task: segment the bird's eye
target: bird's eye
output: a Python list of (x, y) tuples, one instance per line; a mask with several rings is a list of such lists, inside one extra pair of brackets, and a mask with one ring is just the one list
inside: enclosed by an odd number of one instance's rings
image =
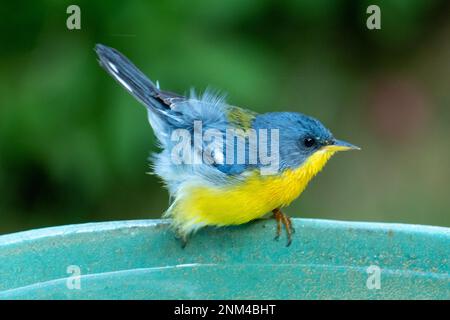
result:
[(314, 138), (313, 138), (307, 137), (309, 138), (305, 138), (303, 142), (306, 147), (309, 148), (310, 148), (315, 145), (316, 141)]

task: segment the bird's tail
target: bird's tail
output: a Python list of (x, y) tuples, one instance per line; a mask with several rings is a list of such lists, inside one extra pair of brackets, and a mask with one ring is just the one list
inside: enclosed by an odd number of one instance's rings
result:
[(155, 98), (160, 92), (153, 82), (149, 79), (130, 61), (126, 57), (116, 50), (101, 44), (97, 44), (95, 50), (99, 58), (99, 63), (113, 78), (138, 100), (147, 107), (155, 106), (156, 101)]

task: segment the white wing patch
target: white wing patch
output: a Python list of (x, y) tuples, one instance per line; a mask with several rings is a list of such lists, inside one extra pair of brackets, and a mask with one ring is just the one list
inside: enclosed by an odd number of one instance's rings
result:
[(117, 81), (119, 81), (122, 86), (124, 86), (128, 91), (132, 93), (133, 91), (131, 87), (121, 78), (120, 77), (118, 73), (119, 73), (117, 67), (112, 63), (108, 61), (108, 65), (109, 65), (111, 71), (112, 71), (111, 73)]
[(109, 66), (112, 68), (115, 73), (118, 73), (118, 70), (114, 64), (110, 62), (108, 62)]
[(213, 154), (215, 163), (220, 164), (224, 164), (224, 155), (221, 149), (217, 148), (216, 147)]

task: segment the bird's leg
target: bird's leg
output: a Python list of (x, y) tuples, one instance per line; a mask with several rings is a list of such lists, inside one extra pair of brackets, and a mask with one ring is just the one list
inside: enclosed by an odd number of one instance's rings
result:
[(287, 219), (291, 233), (292, 234), (296, 233), (295, 232), (295, 228), (293, 227), (292, 220), (289, 216), (285, 215), (285, 216)]
[(282, 216), (283, 214), (278, 209), (274, 209), (276, 210), (273, 210), (273, 217), (276, 221), (277, 224), (276, 235), (274, 239), (275, 240), (279, 240), (279, 238), (281, 234), (281, 226)]
[(293, 231), (292, 222), (289, 216), (288, 216), (283, 213), (282, 213), (280, 209), (277, 208), (272, 211), (273, 212), (273, 216), (277, 223), (277, 230), (275, 239), (278, 240), (281, 234), (281, 224), (283, 224), (285, 228), (287, 235), (288, 240), (287, 245), (288, 246), (291, 244), (292, 240), (292, 235)]

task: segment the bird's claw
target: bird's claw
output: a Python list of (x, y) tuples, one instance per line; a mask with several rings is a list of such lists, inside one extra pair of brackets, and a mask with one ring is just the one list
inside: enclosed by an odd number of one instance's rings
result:
[(175, 239), (179, 241), (180, 241), (181, 244), (181, 248), (184, 249), (185, 249), (186, 245), (187, 245), (188, 241), (187, 237), (179, 234), (178, 233), (175, 235)]
[(292, 239), (288, 239), (286, 246), (287, 247), (289, 247), (291, 245), (292, 241)]

